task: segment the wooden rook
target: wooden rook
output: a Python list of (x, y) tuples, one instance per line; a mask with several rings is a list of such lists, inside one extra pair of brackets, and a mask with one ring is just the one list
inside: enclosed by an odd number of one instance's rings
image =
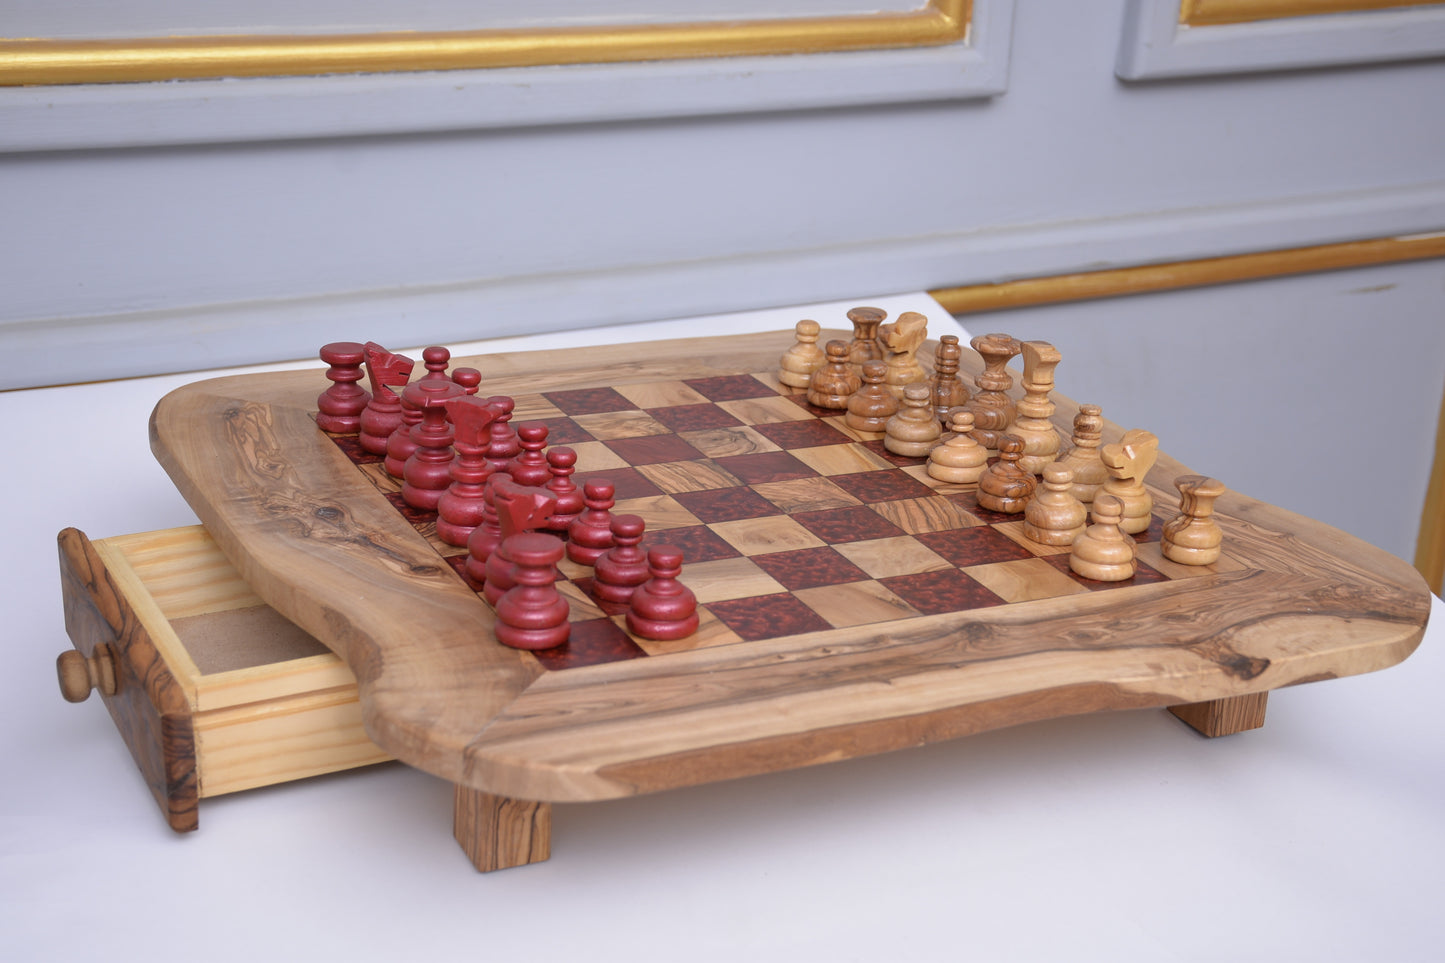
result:
[(377, 455), (386, 455), (388, 439), (402, 421), (401, 400), (394, 389), (406, 385), (414, 366), (414, 361), (406, 356), (390, 352), (374, 342), (364, 344), (365, 365), (371, 386), (371, 399), (360, 417), (359, 444), (366, 452)]
[(976, 484), (987, 467), (988, 451), (971, 437), (973, 426), (973, 414), (963, 408), (958, 408), (952, 413), (950, 429), (954, 434), (930, 452), (927, 472), (932, 478), (955, 484)]
[(1035, 475), (1041, 474), (1045, 467), (1056, 460), (1061, 447), (1061, 438), (1051, 419), (1056, 407), (1051, 399), (1055, 370), (1062, 357), (1053, 345), (1044, 341), (1029, 341), (1022, 344), (1021, 351), (1024, 361), (1022, 384), (1026, 396), (1017, 403), (1015, 418), (1007, 432), (1024, 440), (1024, 452), (1019, 464), (1021, 469)]
[(886, 363), (881, 361), (869, 361), (862, 366), (862, 385), (848, 400), (845, 424), (856, 431), (882, 434), (886, 429), (889, 419), (899, 411), (899, 402), (884, 383), (888, 368)]
[(1120, 499), (1122, 506), (1121, 530), (1127, 534), (1135, 534), (1146, 531), (1150, 524), (1153, 501), (1144, 484), (1144, 479), (1157, 460), (1159, 452), (1158, 438), (1152, 433), (1141, 429), (1129, 429), (1119, 443), (1102, 446), (1101, 459), (1110, 473), (1101, 488), (1101, 492), (1110, 494)]
[(1086, 527), (1087, 509), (1072, 493), (1073, 472), (1061, 462), (1044, 467), (1042, 484), (1025, 508), (1023, 534), (1033, 541), (1048, 545), (1071, 545)]
[(335, 433), (350, 433), (360, 431), (360, 417), (370, 400), (371, 395), (357, 384), (365, 376), (362, 369), (365, 359), (365, 346), (355, 342), (334, 342), (320, 348), (320, 359), (329, 365), (325, 375), (332, 383), (317, 399), (317, 424), (324, 430)]
[(1094, 520), (1073, 542), (1070, 555), (1070, 570), (1079, 575), (1097, 581), (1125, 581), (1132, 578), (1137, 570), (1135, 542), (1121, 531), (1119, 524), (1123, 506), (1118, 497), (1102, 492), (1094, 499), (1092, 515)]
[(967, 404), (974, 417), (975, 424), (974, 437), (989, 450), (998, 450), (1000, 439), (1016, 416), (1016, 405), (1007, 392), (1013, 385), (1012, 376), (1006, 371), (1008, 362), (1021, 351), (1021, 342), (1007, 334), (991, 333), (972, 338), (970, 345), (982, 356), (984, 368), (975, 379), (977, 391)]
[(849, 399), (862, 385), (861, 377), (848, 362), (848, 346), (840, 340), (831, 340), (826, 346), (827, 363), (812, 374), (807, 395), (808, 402), (817, 407), (842, 410), (847, 408)]
[(807, 388), (813, 373), (826, 363), (826, 356), (816, 343), (820, 335), (821, 328), (817, 321), (801, 320), (795, 325), (795, 344), (782, 355), (779, 362), (778, 378), (781, 383), (790, 387)]
[(999, 460), (989, 467), (980, 477), (977, 498), (980, 507), (996, 512), (1011, 514), (1023, 512), (1029, 499), (1033, 496), (1037, 482), (1033, 475), (1019, 469), (1017, 463), (1023, 448), (1023, 440), (1004, 434), (999, 443)]
[(1060, 461), (1074, 472), (1073, 495), (1087, 506), (1092, 503), (1093, 498), (1108, 476), (1108, 470), (1101, 460), (1099, 449), (1101, 444), (1103, 425), (1100, 405), (1083, 404), (1074, 418), (1072, 436), (1072, 447)]
[(942, 434), (941, 428), (933, 413), (930, 402), (931, 390), (927, 384), (915, 383), (906, 386), (902, 405), (897, 414), (887, 420), (884, 445), (887, 450), (901, 456), (925, 458), (939, 442)]
[(681, 550), (672, 545), (657, 545), (648, 552), (650, 578), (634, 590), (626, 617), (627, 628), (636, 635), (651, 640), (675, 640), (688, 637), (697, 631), (700, 622), (695, 594), (678, 580), (683, 558)]
[(917, 361), (916, 355), (927, 337), (927, 317), (912, 311), (903, 313), (894, 323), (879, 325), (880, 341), (887, 350), (886, 360), (887, 368), (886, 385), (895, 398), (902, 399), (905, 387), (910, 384), (927, 383), (928, 377)]
[(1213, 515), (1215, 501), (1228, 490), (1219, 480), (1196, 474), (1189, 474), (1176, 477), (1174, 484), (1181, 494), (1180, 514), (1163, 526), (1161, 550), (1164, 557), (1181, 564), (1202, 566), (1212, 564), (1220, 558), (1223, 534)]
[(875, 307), (859, 306), (848, 311), (847, 316), (852, 324), (854, 333), (852, 340), (846, 346), (847, 362), (852, 368), (855, 375), (861, 375), (861, 366), (866, 362), (872, 360), (885, 360), (885, 355), (878, 341), (879, 328), (888, 315), (885, 310)]
[(966, 405), (971, 395), (958, 373), (962, 356), (962, 349), (957, 335), (947, 334), (941, 336), (935, 354), (933, 375), (931, 381), (933, 408), (942, 426), (949, 426), (953, 409)]

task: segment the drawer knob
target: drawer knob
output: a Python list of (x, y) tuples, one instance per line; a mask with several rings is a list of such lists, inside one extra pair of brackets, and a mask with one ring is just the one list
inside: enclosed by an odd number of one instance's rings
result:
[(92, 689), (99, 689), (105, 696), (116, 693), (116, 679), (112, 652), (109, 645), (103, 643), (96, 646), (93, 656), (88, 658), (72, 648), (62, 652), (57, 659), (57, 672), (60, 689), (63, 696), (69, 702), (82, 702), (87, 699)]

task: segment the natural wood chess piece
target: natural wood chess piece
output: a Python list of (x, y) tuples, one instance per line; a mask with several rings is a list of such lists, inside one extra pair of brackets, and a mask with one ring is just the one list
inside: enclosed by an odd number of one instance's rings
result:
[(1101, 448), (1101, 459), (1110, 474), (1101, 487), (1101, 493), (1107, 493), (1119, 498), (1122, 504), (1121, 530), (1128, 534), (1136, 534), (1147, 530), (1150, 524), (1153, 501), (1144, 484), (1144, 479), (1157, 460), (1159, 453), (1159, 441), (1153, 433), (1140, 429), (1129, 429), (1119, 443), (1106, 445)]
[(1057, 459), (1061, 445), (1061, 438), (1051, 419), (1056, 407), (1050, 398), (1054, 385), (1054, 372), (1062, 357), (1055, 347), (1046, 341), (1029, 341), (1022, 344), (1024, 367), (1022, 381), (1025, 397), (1017, 403), (1015, 418), (1008, 432), (1024, 440), (1024, 453), (1019, 466), (1025, 471), (1037, 475)]
[(1091, 503), (1098, 490), (1108, 476), (1108, 470), (1101, 460), (1099, 450), (1101, 443), (1103, 424), (1100, 405), (1082, 404), (1073, 421), (1072, 442), (1073, 446), (1060, 461), (1069, 467), (1074, 473), (1073, 494), (1087, 506)]
[(956, 484), (976, 484), (987, 467), (988, 451), (970, 436), (973, 429), (973, 415), (963, 407), (953, 411), (950, 428), (954, 435), (930, 451), (927, 471), (930, 476), (939, 480)]
[(1044, 467), (1043, 482), (1025, 508), (1023, 534), (1031, 540), (1048, 545), (1070, 545), (1086, 529), (1087, 509), (1071, 492), (1073, 473), (1065, 464), (1057, 462)]
[(980, 478), (977, 499), (979, 506), (992, 511), (1011, 514), (1023, 512), (1036, 487), (1037, 481), (1033, 475), (1019, 469), (1017, 463), (1022, 453), (1023, 441), (1010, 435), (1001, 435), (999, 442), (999, 460), (988, 468)]
[(868, 361), (862, 367), (862, 385), (848, 400), (845, 424), (856, 431), (865, 432), (883, 433), (890, 418), (897, 414), (901, 406), (884, 382), (889, 367), (883, 361)]
[(1188, 474), (1175, 478), (1174, 484), (1181, 494), (1181, 513), (1163, 526), (1161, 549), (1164, 557), (1181, 564), (1192, 565), (1211, 565), (1221, 556), (1223, 533), (1213, 516), (1215, 501), (1228, 489), (1216, 479), (1196, 474)]
[(885, 310), (875, 307), (859, 306), (848, 311), (847, 315), (854, 328), (854, 337), (847, 345), (847, 360), (856, 374), (861, 374), (861, 365), (870, 360), (885, 360), (885, 355), (877, 340), (879, 327), (888, 315)]
[(903, 405), (896, 414), (887, 420), (884, 445), (887, 450), (899, 455), (910, 457), (926, 457), (941, 439), (941, 427), (933, 414), (930, 402), (931, 391), (928, 385), (919, 383), (905, 386)]
[(1013, 378), (1006, 370), (1008, 362), (1021, 351), (1021, 342), (1006, 334), (992, 333), (974, 337), (969, 344), (982, 356), (985, 367), (974, 380), (978, 390), (967, 404), (974, 415), (975, 425), (974, 437), (989, 450), (997, 450), (1000, 439), (1016, 416), (1016, 405), (1006, 392), (1013, 386)]
[(826, 356), (816, 343), (820, 335), (821, 328), (817, 321), (801, 319), (795, 326), (795, 344), (780, 357), (778, 376), (780, 382), (791, 387), (808, 388), (812, 374), (826, 363)]
[(936, 415), (943, 426), (949, 425), (952, 410), (967, 403), (971, 395), (958, 374), (962, 353), (958, 335), (946, 334), (940, 337), (938, 347), (935, 352), (934, 372), (931, 381), (933, 407)]
[(905, 385), (927, 382), (927, 375), (917, 362), (916, 355), (927, 337), (927, 317), (912, 311), (903, 313), (894, 323), (880, 325), (880, 340), (886, 349), (887, 375), (885, 380), (889, 390), (895, 398), (902, 399)]
[(862, 386), (861, 378), (848, 362), (848, 345), (840, 340), (830, 340), (826, 346), (827, 363), (813, 374), (810, 380), (807, 396), (808, 402), (817, 407), (841, 410), (847, 408), (849, 398)]
[(1078, 575), (1098, 581), (1124, 581), (1133, 577), (1136, 571), (1135, 542), (1120, 531), (1119, 524), (1123, 504), (1115, 496), (1102, 492), (1095, 497), (1092, 513), (1094, 520), (1073, 542), (1070, 557), (1070, 569)]

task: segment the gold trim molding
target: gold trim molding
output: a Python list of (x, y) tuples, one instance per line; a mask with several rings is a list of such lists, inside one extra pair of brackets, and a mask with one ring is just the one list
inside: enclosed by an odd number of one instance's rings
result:
[(1182, 0), (1179, 23), (1186, 26), (1208, 26), (1274, 19), (1356, 12), (1374, 11), (1437, 4), (1440, 0)]
[(864, 15), (616, 26), (361, 34), (156, 37), (115, 40), (0, 39), (0, 86), (135, 82), (186, 79), (466, 69), (789, 54), (947, 45), (967, 39), (974, 0), (931, 0), (918, 10)]

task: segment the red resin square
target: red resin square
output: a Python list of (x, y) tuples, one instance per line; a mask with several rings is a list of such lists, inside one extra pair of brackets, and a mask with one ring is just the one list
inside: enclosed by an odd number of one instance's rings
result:
[(609, 618), (572, 622), (568, 642), (555, 648), (535, 651), (535, 655), (545, 669), (556, 670), (628, 660), (647, 656), (646, 652)]
[(833, 483), (864, 503), (870, 503), (909, 498), (921, 498), (933, 495), (933, 490), (912, 476), (900, 470), (879, 471), (830, 476)]
[(783, 514), (782, 510), (750, 488), (744, 486), (674, 494), (673, 498), (699, 519), (708, 523), (739, 520)]
[(836, 428), (833, 423), (836, 419), (808, 420), (755, 425), (753, 429), (786, 450), (842, 444), (850, 442), (854, 440)]
[(645, 412), (655, 420), (676, 432), (689, 431), (696, 431), (739, 426), (743, 423), (723, 409), (713, 404), (695, 404), (649, 409)]
[(350, 434), (346, 435), (329, 435), (335, 443), (347, 456), (356, 465), (379, 463), (384, 460), (384, 456), (365, 451), (360, 444), (359, 435)]
[(606, 446), (631, 465), (646, 465), (702, 459), (705, 455), (676, 435), (667, 434), (604, 441)]
[(543, 393), (544, 397), (567, 415), (584, 415), (632, 409), (637, 406), (610, 387), (576, 389)]
[(821, 547), (751, 557), (752, 561), (778, 582), (791, 591), (868, 580), (867, 574), (832, 548)]
[(682, 551), (684, 568), (682, 574), (682, 582), (687, 583), (687, 564), (741, 557), (740, 551), (706, 526), (690, 526), (645, 533), (642, 543), (643, 548), (661, 544), (674, 545)]
[(729, 401), (774, 396), (778, 393), (772, 388), (750, 375), (730, 375), (690, 380), (683, 382), (711, 401)]
[(853, 507), (796, 513), (791, 517), (809, 531), (829, 544), (834, 544), (882, 538), (898, 537), (907, 534), (894, 524), (866, 506)]
[(1026, 559), (1035, 557), (1028, 549), (994, 529), (986, 526), (919, 534), (916, 538), (923, 544), (956, 566), (963, 567)]
[(437, 522), (438, 514), (435, 510), (418, 509), (406, 503), (400, 492), (385, 493), (386, 498), (406, 520), (410, 524), (418, 527)]
[(926, 616), (1003, 605), (1006, 601), (963, 572), (954, 569), (898, 576), (880, 579), (880, 583)]
[(564, 446), (594, 440), (592, 435), (570, 418), (537, 419), (548, 428), (547, 446)]
[(793, 595), (786, 593), (708, 603), (708, 609), (721, 621), (745, 641), (755, 641), (831, 629), (830, 624)]
[(580, 491), (588, 481), (607, 481), (615, 485), (614, 499), (624, 499), (646, 497), (662, 494), (662, 490), (649, 479), (633, 468), (617, 468), (574, 474), (571, 479)]

